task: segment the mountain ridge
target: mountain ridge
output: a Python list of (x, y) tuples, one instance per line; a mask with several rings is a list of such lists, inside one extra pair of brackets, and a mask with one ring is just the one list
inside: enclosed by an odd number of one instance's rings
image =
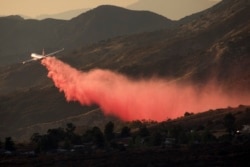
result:
[[(32, 52), (38, 52), (38, 49), (46, 48), (48, 51), (64, 47), (68, 49), (68, 50), (82, 46), (82, 45), (91, 43), (117, 36), (149, 31), (166, 28), (171, 24), (171, 21), (163, 17), (151, 12), (141, 12), (129, 10), (114, 6), (109, 6), (105, 5), (86, 12), (68, 21), (64, 20), (47, 19), (39, 21), (38, 20), (30, 19), (25, 20), (18, 16), (4, 17), (0, 18), (0, 27), (1, 25), (0, 33), (1, 37), (0, 42), (0, 60), (1, 58), (0, 66), (19, 62), (23, 60)], [(142, 20), (137, 23), (137, 19)], [(12, 38), (16, 38), (13, 42)], [(98, 18), (93, 16), (98, 15)], [(9, 49), (14, 48), (16, 49)]]

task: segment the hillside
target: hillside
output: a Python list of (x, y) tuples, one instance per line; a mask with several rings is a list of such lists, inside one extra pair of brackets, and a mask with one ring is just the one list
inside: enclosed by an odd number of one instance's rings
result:
[[(248, 89), (249, 81), (249, 47), (248, 43), (250, 39), (249, 31), (250, 27), (248, 10), (250, 5), (245, 5), (244, 1), (237, 2), (231, 1), (223, 1), (212, 8), (193, 16), (181, 19), (178, 28), (170, 30), (161, 30), (149, 33), (145, 33), (134, 35), (104, 40), (95, 44), (82, 46), (82, 48), (76, 49), (72, 52), (66, 50), (62, 59), (78, 69), (87, 70), (94, 68), (102, 68), (116, 70), (131, 76), (136, 77), (140, 76), (149, 77), (153, 75), (158, 75), (164, 77), (171, 77), (184, 78), (201, 82), (205, 81), (213, 77), (231, 87)], [(32, 63), (25, 66), (18, 64), (3, 68), (0, 72), (1, 79), (0, 88), (1, 92), (8, 92), (12, 90), (26, 89), (30, 87), (42, 86), (45, 84), (51, 84), (50, 80), (45, 77), (46, 70), (42, 67), (37, 65), (37, 63)]]
[[(186, 18), (177, 24), (175, 29), (166, 29), (112, 38), (100, 41), (93, 44), (83, 45), (85, 38), (81, 35), (85, 28), (79, 35), (75, 28), (81, 26), (82, 20), (92, 17), (89, 21), (89, 25), (96, 25), (93, 27), (100, 27), (99, 23), (94, 20), (102, 15), (94, 10), (88, 12), (76, 18), (69, 21), (71, 26), (65, 28), (69, 34), (73, 34), (74, 38), (81, 47), (72, 51), (65, 52), (60, 59), (68, 63), (78, 69), (87, 71), (96, 68), (109, 69), (120, 72), (127, 75), (135, 80), (139, 78), (150, 78), (153, 76), (194, 83), (202, 87), (209, 81), (215, 80), (226, 92), (249, 95), (250, 86), (249, 67), (250, 61), (249, 57), (250, 49), (249, 45), (250, 39), (250, 22), (249, 5), (248, 1), (225, 0), (212, 8), (200, 13), (192, 18)], [(54, 87), (51, 81), (46, 76), (46, 70), (37, 62), (24, 65), (16, 64), (6, 67), (0, 69), (0, 90), (1, 128), (2, 136), (9, 134), (15, 133), (17, 127), (25, 129), (34, 125), (41, 125), (42, 128), (44, 123), (49, 123), (51, 127), (58, 125), (58, 120), (66, 120), (71, 116), (80, 116), (95, 108), (83, 108), (77, 103), (66, 103), (64, 98)], [(100, 122), (104, 119), (100, 114), (100, 112), (96, 112), (98, 118), (95, 120)], [(95, 29), (85, 29), (90, 36), (96, 33), (89, 31)], [(51, 20), (44, 20), (40, 22), (28, 20), (35, 23), (48, 22)], [(97, 9), (101, 11), (110, 6), (103, 6)], [(57, 20), (57, 24), (64, 25), (64, 21)], [(78, 122), (82, 119), (84, 124), (89, 117), (77, 120)], [(117, 25), (116, 29), (121, 29), (121, 33), (125, 30)], [(23, 21), (21, 18), (17, 18), (13, 20)], [(107, 12), (106, 17), (113, 15)], [(67, 37), (63, 39), (62, 43), (66, 42)], [(100, 32), (108, 30), (103, 28)], [(96, 12), (95, 17), (91, 15)], [(115, 16), (113, 21), (117, 22)], [(95, 118), (91, 113), (91, 118)], [(133, 30), (134, 33), (139, 31)], [(116, 36), (119, 34), (112, 34)]]
[(113, 37), (141, 32), (151, 31), (165, 28), (170, 26), (173, 23), (168, 19), (156, 14), (149, 12), (134, 11), (108, 5), (106, 6), (101, 6), (86, 12), (70, 20), (61, 20), (47, 19), (39, 21), (29, 19), (25, 20), (18, 16), (6, 17), (0, 17), (0, 37), (1, 35), (0, 44), (0, 66), (2, 66), (13, 63), (17, 63), (28, 58), (31, 52), (35, 52), (40, 53), (43, 48), (48, 52), (57, 48), (65, 48), (69, 50), (76, 48), (82, 45)]
[[(74, 52), (70, 58), (65, 56), (64, 60), (68, 62), (75, 67), (86, 70), (94, 68), (107, 68), (121, 72), (136, 78), (139, 76), (148, 77), (156, 75), (163, 77), (185, 79), (197, 83), (202, 83), (212, 79), (218, 80), (221, 85), (225, 85), (229, 89), (237, 89), (249, 90), (249, 67), (250, 60), (248, 55), (250, 50), (249, 44), (250, 38), (249, 4), (245, 1), (231, 1), (224, 1), (210, 9), (203, 12), (186, 23), (181, 25), (177, 28), (172, 30), (162, 30), (149, 33), (144, 33), (132, 36), (117, 38), (96, 44), (89, 47), (84, 47)], [(187, 21), (181, 20), (182, 23)], [(190, 18), (185, 19), (190, 20)]]

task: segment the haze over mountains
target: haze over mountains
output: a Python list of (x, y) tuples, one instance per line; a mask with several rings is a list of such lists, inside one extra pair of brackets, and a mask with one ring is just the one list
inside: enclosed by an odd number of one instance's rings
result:
[[(156, 1), (148, 0), (134, 0), (134, 3), (132, 3), (133, 0), (131, 2), (127, 0), (127, 4), (131, 4), (126, 6), (120, 6), (128, 9), (137, 10), (150, 11), (166, 17), (172, 20), (178, 20), (188, 15), (190, 15), (206, 9), (212, 6), (221, 1), (222, 0), (184, 0), (186, 1), (178, 0), (173, 1), (171, 0), (154, 0)], [(33, 16), (29, 16), (28, 11), (25, 11), (27, 16), (23, 15), (21, 16), (27, 19), (31, 19), (31, 18), (40, 20), (48, 18), (58, 19), (69, 20), (75, 17), (88, 10), (93, 9), (93, 7), (89, 7), (88, 5), (83, 5), (81, 10), (81, 5), (78, 5), (76, 9), (72, 10), (68, 9), (65, 9), (65, 12), (59, 12), (53, 11), (52, 14), (47, 14), (39, 13), (39, 11), (36, 11), (36, 17), (34, 13)], [(51, 2), (47, 5), (52, 5), (50, 6), (56, 5), (52, 2)], [(108, 2), (103, 1), (102, 3), (106, 3)], [(23, 5), (26, 5), (24, 1)], [(63, 8), (64, 7), (59, 8), (62, 10)], [(74, 3), (75, 2), (71, 2), (71, 4)]]
[(0, 17), (0, 27), (1, 25), (0, 33), (1, 37), (0, 42), (1, 50), (0, 54), (1, 60), (0, 66), (8, 64), (20, 62), (22, 60), (26, 59), (30, 52), (41, 52), (41, 48), (45, 48), (48, 52), (52, 49), (65, 47), (67, 49), (76, 48), (87, 43), (92, 43), (100, 40), (122, 35), (126, 35), (141, 32), (152, 31), (168, 27), (172, 22), (166, 18), (150, 12), (141, 12), (128, 10), (123, 8), (105, 5), (107, 6), (101, 6), (80, 15), (79, 16), (68, 21), (48, 19), (40, 21), (36, 20), (25, 20), (18, 16)]
[(76, 9), (74, 10), (66, 11), (61, 13), (53, 14), (49, 15), (51, 14), (42, 14), (36, 17), (35, 19), (41, 20), (49, 18), (64, 20), (69, 20), (80, 15), (81, 14), (91, 9)]
[[(85, 120), (94, 120), (99, 125), (105, 118), (96, 107), (82, 107), (77, 103), (67, 103), (62, 95), (54, 87), (52, 83), (46, 76), (46, 70), (37, 62), (25, 65), (17, 64), (7, 65), (27, 58), (31, 51), (40, 51), (37, 49), (44, 48), (49, 50), (64, 47), (68, 50), (60, 58), (74, 67), (85, 71), (96, 68), (109, 69), (123, 73), (134, 79), (157, 76), (194, 83), (201, 86), (212, 79), (219, 83), (225, 91), (230, 89), (230, 93), (249, 94), (250, 86), (250, 60), (249, 56), (250, 50), (250, 26), (249, 1), (225, 0), (212, 8), (175, 22), (149, 12), (136, 12), (112, 6), (102, 6), (81, 15), (69, 21), (65, 21), (49, 19), (41, 21), (33, 20), (24, 20), (19, 17), (6, 17), (0, 19), (0, 56), (2, 68), (0, 70), (0, 120), (0, 136), (13, 135), (18, 134), (18, 136), (25, 135), (29, 136), (32, 132), (43, 131), (47, 128), (57, 126), (59, 121), (69, 120), (70, 115), (78, 119), (78, 125), (87, 125)], [(28, 134), (22, 134), (29, 128)], [(87, 111), (94, 111), (89, 115)]]
[(219, 0), (184, 0), (186, 1), (180, 0), (174, 0), (176, 1), (168, 0), (157, 0), (158, 2), (157, 4), (155, 1), (149, 0), (138, 0), (137, 2), (128, 6), (127, 8), (135, 10), (146, 10), (153, 11), (168, 18), (172, 20), (178, 20), (184, 17), (201, 11), (207, 8), (211, 7), (217, 3), (221, 1)]

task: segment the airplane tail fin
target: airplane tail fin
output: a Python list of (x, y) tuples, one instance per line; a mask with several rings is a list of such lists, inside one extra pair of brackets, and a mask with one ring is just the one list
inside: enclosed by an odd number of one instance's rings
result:
[(45, 52), (43, 48), (42, 55), (45, 56)]

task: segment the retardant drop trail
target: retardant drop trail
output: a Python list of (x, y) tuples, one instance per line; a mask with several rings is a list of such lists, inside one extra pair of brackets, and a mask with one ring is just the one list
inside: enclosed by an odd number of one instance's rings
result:
[(187, 111), (194, 113), (223, 107), (233, 106), (237, 106), (240, 104), (250, 104), (249, 98), (242, 98), (225, 95), (215, 84), (209, 84), (202, 89), (198, 89), (190, 84), (179, 84), (175, 82), (161, 79), (156, 79), (133, 81), (129, 79), (125, 76), (108, 70), (103, 70), (97, 69), (87, 72), (79, 71), (73, 68), (59, 60), (53, 57), (48, 57), (42, 60), (42, 64), (48, 69), (48, 75), (53, 81), (55, 85), (59, 90), (64, 92), (67, 101), (78, 101), (83, 105), (98, 104), (104, 113), (116, 116), (124, 120), (150, 119), (151, 120), (162, 121), (168, 118), (175, 118), (182, 115)]

